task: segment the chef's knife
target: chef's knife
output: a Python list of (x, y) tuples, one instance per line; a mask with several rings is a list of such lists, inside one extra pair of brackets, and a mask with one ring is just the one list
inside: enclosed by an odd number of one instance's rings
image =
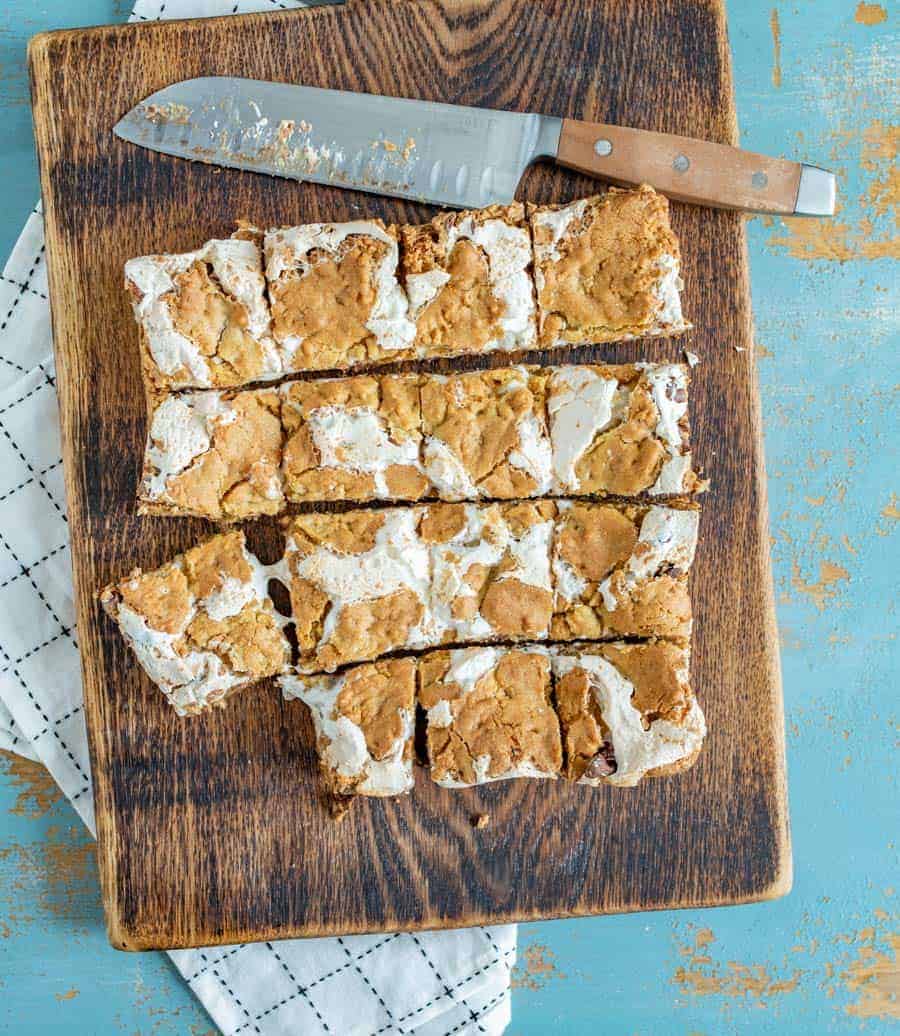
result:
[(204, 77), (178, 82), (144, 99), (114, 127), (119, 137), (159, 152), (218, 165), (462, 208), (472, 208), (511, 201), (524, 171), (536, 158), (548, 157), (565, 166), (617, 183), (648, 183), (673, 198), (700, 204), (761, 212), (821, 216), (834, 214), (835, 175), (817, 167), (708, 142), (643, 130), (562, 118), (396, 98), (231, 77)]

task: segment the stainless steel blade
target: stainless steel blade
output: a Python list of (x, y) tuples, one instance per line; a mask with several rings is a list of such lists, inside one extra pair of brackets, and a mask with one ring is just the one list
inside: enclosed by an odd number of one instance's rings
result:
[(556, 156), (562, 120), (549, 117), (229, 77), (207, 77), (183, 81), (156, 92), (130, 111), (114, 128), (118, 137), (157, 151), (202, 162), (463, 208), (511, 201), (525, 168), (539, 156)]

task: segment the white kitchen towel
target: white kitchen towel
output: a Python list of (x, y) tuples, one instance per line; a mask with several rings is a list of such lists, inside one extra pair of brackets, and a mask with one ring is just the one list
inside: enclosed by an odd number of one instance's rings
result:
[(19, 728), (4, 702), (0, 699), (0, 750), (16, 753), (34, 761), (38, 761), (38, 756)]
[[(34, 209), (0, 277), (0, 747), (43, 761), (92, 831), (93, 811), (71, 578), (41, 215)], [(502, 1032), (510, 1018), (509, 979), (517, 948), (514, 925), (438, 933), (398, 934), (252, 944), (172, 952), (173, 961), (224, 1033), (385, 1036), (412, 1032), (420, 1036)], [(304, 6), (291, 0), (139, 0), (133, 15), (138, 19), (185, 17)]]

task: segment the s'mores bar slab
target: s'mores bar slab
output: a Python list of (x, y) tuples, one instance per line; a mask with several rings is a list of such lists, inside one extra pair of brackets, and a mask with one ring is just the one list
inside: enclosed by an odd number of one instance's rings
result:
[(204, 391), (165, 396), (151, 412), (142, 476), (138, 494), (140, 514), (190, 515), (223, 521), (232, 521), (264, 514), (277, 514), (283, 507), (285, 498), (282, 483), (282, 434), (280, 393), (275, 388), (236, 392)]
[(430, 485), (422, 466), (418, 377), (414, 375), (401, 376), (383, 375), (295, 382), (282, 386), (282, 416), (285, 430), (284, 471), (287, 499), (294, 502), (333, 500), (416, 500), (425, 495)]
[(284, 354), (286, 371), (346, 369), (362, 364), (385, 363), (414, 357), (415, 326), (408, 317), (407, 298), (398, 281), (399, 251), (396, 230), (376, 219), (342, 223), (324, 223), (268, 230), (264, 241), (266, 276), (272, 309), (274, 338)]
[(508, 499), (544, 495), (550, 490), (552, 479), (552, 456), (545, 409), (546, 374), (535, 368), (515, 367), (449, 375), (423, 375), (421, 382), (422, 455), (424, 470), (436, 494), (443, 500)]
[(698, 509), (559, 501), (552, 560), (555, 593), (551, 637), (556, 640), (626, 636), (689, 638), (692, 627), (692, 615), (687, 576), (696, 550), (699, 516)]
[(646, 495), (685, 495), (701, 490), (701, 482), (693, 469), (689, 440), (688, 401), (689, 372), (687, 366), (670, 364), (632, 364), (552, 368), (547, 384), (547, 409), (552, 451), (554, 491), (560, 494), (637, 496)]
[(643, 336), (676, 334), (691, 326), (682, 317), (679, 243), (669, 224), (668, 200), (647, 185), (633, 190), (610, 189), (605, 195), (582, 199), (565, 206), (534, 207), (530, 212), (534, 249), (534, 272), (538, 303), (539, 339), (543, 347), (584, 343), (600, 343)]
[(523, 205), (517, 202), (507, 206), (496, 205), (477, 211), (441, 213), (427, 224), (401, 227), (403, 277), (410, 308), (409, 315), (415, 324), (415, 345), (419, 356), (432, 357), (530, 349), (536, 345), (536, 327), (531, 242)]
[(180, 715), (194, 714), (221, 703), (232, 692), (261, 678), (285, 671), (290, 663), (290, 646), (282, 630), (284, 623), (267, 595), (267, 571), (246, 549), (243, 532), (235, 531), (217, 535), (158, 569), (146, 572), (136, 568), (127, 578), (102, 590), (101, 605), (116, 623), (148, 675)]
[(280, 376), (284, 367), (271, 333), (271, 318), (266, 296), (258, 231), (245, 226), (228, 239), (210, 241), (194, 252), (172, 255), (147, 255), (126, 262), (125, 282), (141, 332), (142, 372), (149, 397), (184, 388), (229, 387)]
[(560, 727), (551, 702), (551, 674), (548, 653), (541, 649), (494, 647), (475, 647), (429, 653), (419, 661), (419, 702), (427, 714), (427, 752), (432, 780), (445, 787), (460, 788), (518, 777), (557, 778), (562, 766)]
[(395, 658), (357, 666), (336, 675), (284, 676), (279, 682), (286, 700), (299, 699), (309, 707), (314, 723), (321, 771), (328, 789), (335, 796), (393, 796), (409, 791), (413, 784), (413, 745), (416, 693), (416, 661), (411, 658)]
[(419, 538), (429, 546), (431, 574), (429, 604), (435, 644), (504, 640), (541, 639), (548, 635), (552, 615), (551, 548), (556, 507), (550, 500), (531, 503), (507, 504), (439, 504), (420, 509)]
[(706, 734), (705, 717), (691, 690), (689, 679), (689, 647), (664, 641), (642, 643), (581, 644), (570, 648), (555, 648), (550, 651), (555, 697), (565, 752), (564, 777), (579, 784), (633, 786), (645, 776), (661, 776), (679, 772), (694, 764)]

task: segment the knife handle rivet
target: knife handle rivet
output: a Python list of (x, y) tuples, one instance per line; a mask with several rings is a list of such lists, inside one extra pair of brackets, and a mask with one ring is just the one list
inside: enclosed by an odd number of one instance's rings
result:
[(611, 154), (613, 150), (613, 144), (607, 139), (601, 138), (596, 141), (594, 145), (594, 151), (598, 156), (605, 157)]
[(682, 154), (678, 154), (673, 161), (673, 169), (677, 172), (682, 173), (688, 170), (690, 165), (690, 161), (686, 155)]
[(751, 181), (753, 187), (760, 190), (765, 188), (768, 184), (768, 177), (764, 172), (758, 171), (753, 173)]

